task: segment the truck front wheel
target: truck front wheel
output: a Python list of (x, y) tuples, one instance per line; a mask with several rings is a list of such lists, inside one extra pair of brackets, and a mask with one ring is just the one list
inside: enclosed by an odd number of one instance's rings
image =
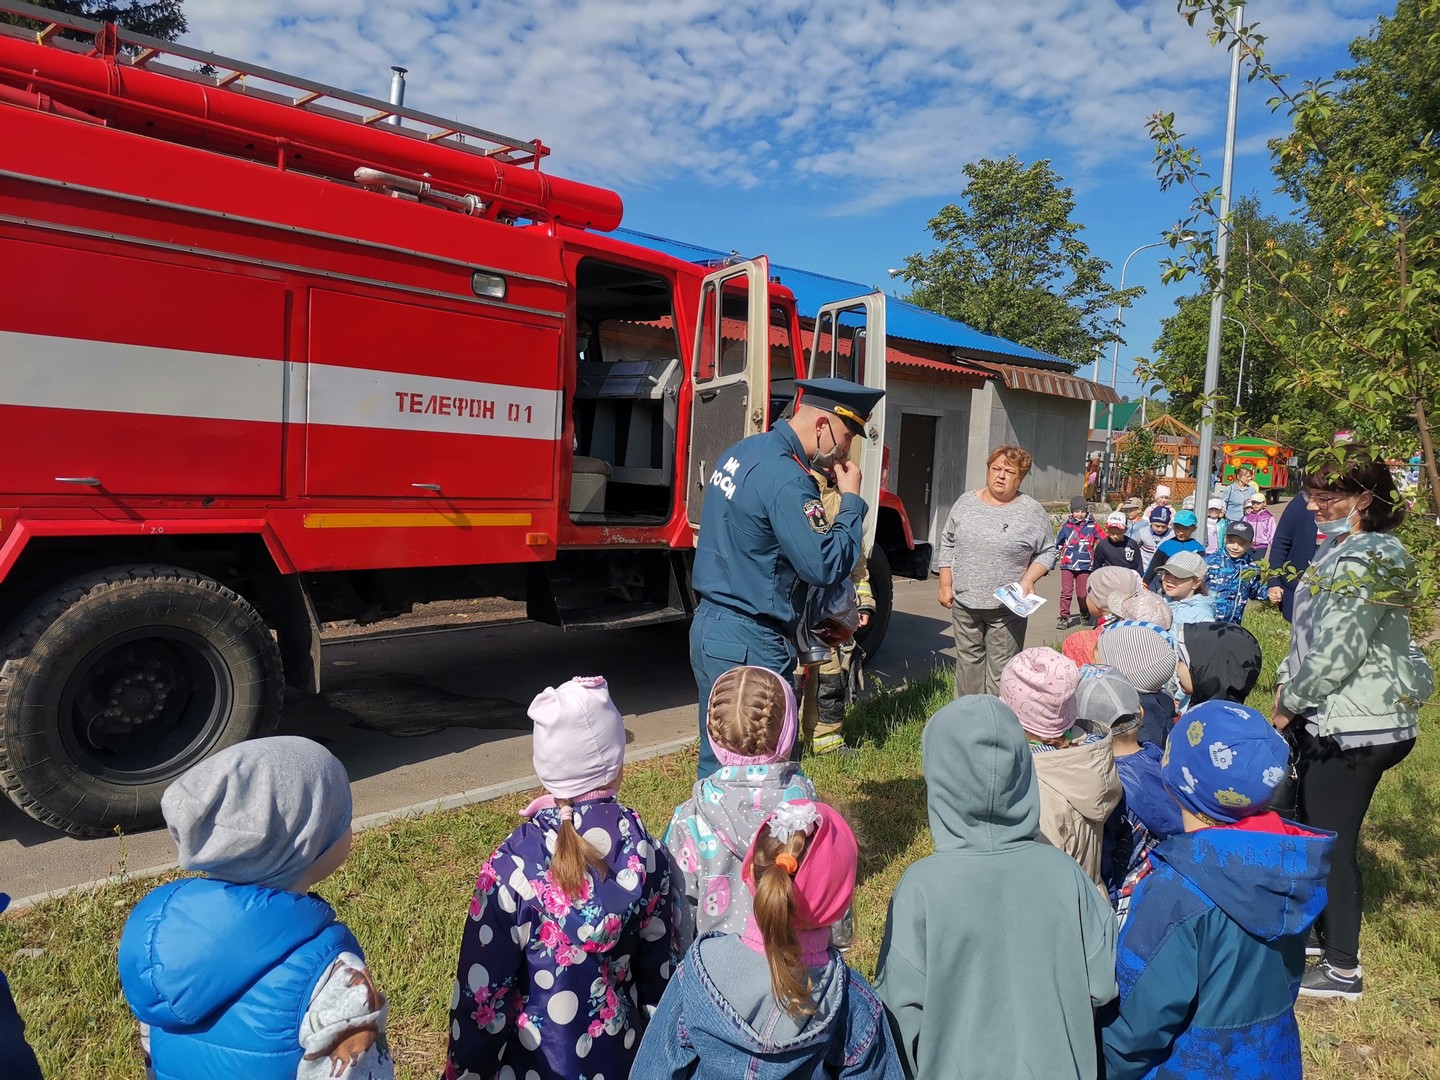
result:
[(99, 835), (120, 827), (129, 832), (161, 823), (160, 797), (170, 782), (205, 756), (245, 739), (270, 733), (278, 723), (283, 686), (279, 648), (258, 612), (241, 596), (209, 577), (176, 567), (132, 564), (78, 577), (41, 598), (17, 618), (0, 642), (0, 787), (26, 814), (75, 835)]

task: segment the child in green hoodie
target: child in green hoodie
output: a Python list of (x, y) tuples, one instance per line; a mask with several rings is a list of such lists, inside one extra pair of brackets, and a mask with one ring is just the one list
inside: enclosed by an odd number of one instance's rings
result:
[[(894, 1021), (906, 1074), (911, 1078), (1033, 1076), (1056, 1080), (1096, 1077), (1098, 1068), (1091, 1010), (1115, 998), (1116, 923), (1104, 895), (1070, 856), (1040, 840), (1040, 797), (1032, 755), (1015, 712), (992, 696), (974, 695), (947, 704), (928, 721), (921, 741), (934, 853), (909, 867), (893, 895), (877, 968), (876, 989)], [(1024, 1015), (1027, 1029), (1024, 1038), (996, 1038)]]

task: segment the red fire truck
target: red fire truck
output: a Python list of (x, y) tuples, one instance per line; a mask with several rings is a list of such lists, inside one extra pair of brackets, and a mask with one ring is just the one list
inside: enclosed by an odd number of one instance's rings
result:
[[(32, 817), (79, 835), (154, 824), (165, 784), (208, 753), (275, 728), (284, 685), (317, 692), (322, 621), (380, 618), (435, 599), (498, 596), (525, 599), (530, 617), (568, 628), (632, 626), (687, 618), (695, 606), (688, 577), (704, 487), (722, 449), (771, 422), (796, 374), (837, 374), (884, 385), (884, 307), (881, 293), (833, 303), (819, 313), (807, 364), (794, 299), (761, 257), (702, 267), (607, 237), (623, 212), (618, 194), (540, 171), (545, 146), (87, 21), (1, 0), (0, 9), (33, 18), (41, 30), (0, 27), (0, 486), (0, 787)], [(877, 420), (863, 456), (872, 570), (882, 604), (872, 648), (889, 614), (888, 552), (906, 572), (927, 573), (897, 499), (880, 493), (882, 422)]]

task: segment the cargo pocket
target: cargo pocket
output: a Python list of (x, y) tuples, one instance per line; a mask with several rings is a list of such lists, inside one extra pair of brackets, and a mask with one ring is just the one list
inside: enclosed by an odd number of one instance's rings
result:
[(707, 658), (724, 663), (731, 667), (745, 665), (748, 652), (748, 647), (743, 643), (721, 639), (707, 638), (702, 642), (701, 647), (702, 652)]

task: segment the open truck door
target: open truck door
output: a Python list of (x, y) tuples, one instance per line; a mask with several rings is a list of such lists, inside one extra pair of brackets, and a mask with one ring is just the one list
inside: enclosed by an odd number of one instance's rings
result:
[[(884, 390), (886, 345), (885, 295), (878, 291), (867, 295), (825, 304), (817, 313), (808, 368), (809, 378), (835, 377), (848, 379), (874, 389)], [(876, 532), (883, 467), (885, 403), (883, 399), (872, 412), (857, 461), (862, 471), (862, 495), (868, 506), (864, 529), (864, 552), (871, 551)]]
[(692, 528), (699, 528), (706, 489), (724, 451), (741, 439), (764, 430), (769, 378), (768, 259), (760, 257), (726, 265), (703, 278), (691, 371), (694, 385), (687, 476), (687, 519)]

